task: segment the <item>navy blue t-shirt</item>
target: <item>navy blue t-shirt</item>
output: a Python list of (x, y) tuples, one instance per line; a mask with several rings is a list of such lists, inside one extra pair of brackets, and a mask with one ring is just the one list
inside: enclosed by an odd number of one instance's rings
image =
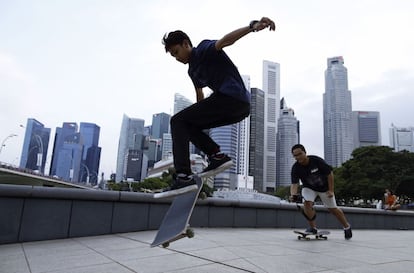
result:
[(299, 183), (299, 180), (302, 181), (303, 186), (319, 192), (324, 192), (328, 191), (328, 181), (327, 176), (332, 172), (332, 167), (326, 163), (323, 159), (317, 156), (309, 155), (309, 164), (305, 166), (300, 164), (297, 161), (292, 167), (291, 174), (292, 184), (296, 184)]
[(236, 67), (227, 55), (223, 50), (217, 50), (215, 47), (216, 40), (203, 40), (198, 46), (192, 49), (189, 65), (188, 73), (193, 82), (194, 86), (197, 88), (209, 87), (214, 92), (218, 92), (232, 97), (245, 102), (250, 103), (250, 94), (246, 89), (242, 79)]

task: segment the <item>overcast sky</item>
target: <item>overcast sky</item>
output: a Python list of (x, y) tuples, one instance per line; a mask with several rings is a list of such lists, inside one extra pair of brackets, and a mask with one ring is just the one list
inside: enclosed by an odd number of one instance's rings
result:
[(0, 161), (19, 165), (25, 131), (19, 124), (26, 125), (27, 118), (34, 118), (52, 130), (48, 155), (49, 163), (56, 127), (61, 127), (63, 122), (91, 122), (100, 126), (101, 168), (107, 178), (116, 168), (116, 158), (122, 115), (145, 119), (147, 125), (151, 124), (153, 114), (163, 112), (172, 113), (174, 93), (178, 92), (194, 101), (195, 92), (187, 73), (187, 66), (177, 62), (164, 50), (160, 40), (165, 32), (180, 29), (188, 33), (195, 46), (203, 39), (218, 39), (229, 32), (263, 16), (269, 17), (276, 22), (276, 32), (263, 31), (249, 34), (225, 50), (239, 69), (240, 73), (251, 77), (251, 87), (262, 88), (262, 61), (267, 60), (281, 63), (281, 93), (301, 123), (301, 141), (307, 148), (309, 154), (323, 155), (323, 133), (322, 96), (324, 92), (324, 75), (329, 57), (343, 56), (348, 70), (348, 84), (352, 94), (352, 110), (379, 111), (381, 116), (382, 144), (389, 145), (388, 131), (392, 123), (401, 127), (414, 126), (414, 0), (362, 0), (354, 1), (332, 0), (288, 0), (250, 1), (214, 0), (196, 1), (76, 0), (0, 1), (0, 142), (12, 133), (18, 136), (7, 139), (0, 155)]

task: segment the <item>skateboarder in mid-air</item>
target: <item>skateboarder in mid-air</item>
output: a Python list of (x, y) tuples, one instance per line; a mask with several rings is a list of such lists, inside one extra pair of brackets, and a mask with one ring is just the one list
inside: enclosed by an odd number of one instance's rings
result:
[(303, 214), (308, 221), (310, 226), (305, 232), (308, 233), (317, 234), (316, 224), (315, 220), (316, 216), (316, 212), (313, 208), (314, 202), (317, 196), (319, 196), (323, 203), (331, 213), (335, 215), (344, 228), (345, 239), (350, 239), (352, 236), (352, 232), (351, 227), (346, 218), (342, 210), (337, 207), (334, 192), (334, 178), (331, 166), (326, 163), (322, 158), (311, 155), (307, 156), (304, 145), (297, 144), (292, 147), (291, 151), (296, 161), (292, 167), (291, 174), (292, 182), (290, 191), (291, 193), (291, 200), (298, 201), (298, 191), (299, 179), (302, 183), (302, 195), (304, 199), (304, 205)]
[[(234, 30), (218, 40), (203, 40), (197, 47), (193, 47), (190, 39), (187, 34), (179, 30), (165, 34), (162, 41), (166, 51), (179, 62), (189, 65), (188, 73), (195, 87), (197, 102), (174, 115), (170, 120), (173, 149), (174, 166), (176, 171), (170, 190), (182, 190), (194, 188), (195, 181), (190, 167), (189, 150), (189, 142), (191, 142), (204, 153), (208, 156), (209, 165), (203, 171), (203, 175), (212, 175), (231, 167), (233, 163), (229, 156), (221, 152), (218, 144), (209, 137), (203, 130), (237, 123), (247, 117), (250, 113), (250, 96), (236, 67), (224, 51), (223, 48), (231, 45), (249, 33), (260, 31), (267, 28), (271, 31), (275, 31), (275, 24), (271, 19), (264, 17), (259, 20), (253, 20), (247, 26)], [(203, 87), (209, 87), (213, 92), (209, 97), (204, 98)]]

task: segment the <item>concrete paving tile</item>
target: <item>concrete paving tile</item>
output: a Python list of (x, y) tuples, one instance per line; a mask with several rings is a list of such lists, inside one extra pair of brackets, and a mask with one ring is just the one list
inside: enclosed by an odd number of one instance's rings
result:
[(53, 240), (43, 241), (31, 242), (23, 243), (22, 245), (26, 254), (28, 257), (37, 256), (57, 255), (61, 254), (63, 255), (69, 253), (73, 253), (80, 254), (89, 250), (84, 246), (83, 246), (72, 239), (63, 239), (61, 240)]
[[(315, 253), (303, 253), (298, 257), (302, 264), (307, 264), (313, 266), (326, 268), (330, 270), (339, 270), (343, 268), (352, 267), (356, 267), (365, 265), (365, 263), (353, 259), (346, 256), (331, 255), (324, 253), (325, 254)], [(297, 259), (297, 257), (290, 256), (285, 258), (289, 263), (293, 259)]]
[(366, 265), (358, 267), (356, 267), (341, 269), (340, 273), (369, 273), (388, 272), (409, 273), (410, 273), (414, 272), (414, 262), (412, 261), (402, 261), (398, 262), (392, 263), (387, 263), (372, 265)]
[(65, 255), (60, 254), (58, 255), (41, 255), (33, 256), (28, 259), (32, 273), (54, 272), (58, 270), (66, 269), (70, 269), (75, 267), (79, 267), (91, 265), (95, 265), (104, 264), (112, 262), (112, 261), (105, 257), (95, 252), (88, 250), (89, 252), (85, 251), (81, 253), (77, 252), (76, 254), (69, 252)]
[[(168, 271), (168, 273), (209, 273), (213, 272), (222, 273), (234, 273), (247, 272), (244, 270), (233, 267), (219, 264), (208, 264), (206, 265), (202, 265), (195, 268), (182, 269), (178, 270)], [(252, 271), (250, 272), (263, 273), (260, 271)]]
[[(15, 254), (11, 254), (9, 255), (2, 255), (0, 258), (0, 272), (3, 273), (30, 273), (30, 271), (24, 255)], [(11, 250), (13, 248), (7, 248)]]
[(211, 264), (212, 263), (201, 259), (186, 255), (176, 253), (172, 253), (174, 254), (160, 256), (158, 257), (153, 257), (142, 259), (129, 260), (121, 263), (125, 266), (137, 272), (144, 273), (170, 272), (171, 271), (194, 269), (199, 267), (205, 265)]
[(312, 273), (330, 269), (326, 267), (308, 264), (301, 262), (301, 257), (297, 255), (288, 258), (285, 256), (266, 256), (260, 257), (246, 258), (247, 261), (255, 265), (265, 272), (272, 273), (282, 273), (286, 272), (305, 273)]
[(68, 269), (53, 271), (53, 273), (136, 273), (136, 272), (125, 267), (117, 263), (109, 263), (107, 264), (103, 264), (87, 266), (76, 267)]
[(115, 251), (124, 249), (141, 248), (147, 248), (148, 245), (137, 241), (114, 235), (109, 236), (105, 236), (99, 237), (101, 236), (91, 237), (84, 237), (73, 239), (77, 242), (82, 245), (95, 250), (99, 252), (104, 250), (107, 251)]
[(24, 254), (23, 251), (21, 244), (3, 244), (5, 245), (0, 245), (0, 261), (4, 260), (2, 259), (7, 259), (8, 256), (18, 255), (22, 255)]
[(151, 231), (146, 231), (134, 232), (118, 234), (116, 235), (125, 238), (129, 238), (135, 240), (145, 243), (150, 244), (153, 240), (155, 237), (157, 230), (149, 230)]
[(142, 248), (142, 247), (137, 248), (119, 249), (115, 251), (111, 250), (101, 250), (100, 253), (106, 257), (113, 260), (121, 262), (124, 262), (130, 260), (141, 259), (153, 257), (158, 257), (171, 254), (172, 253), (168, 250), (161, 248), (151, 248), (147, 246), (146, 248)]
[(241, 268), (248, 272), (263, 273), (268, 273), (259, 265), (257, 265), (248, 261), (248, 259), (234, 259), (236, 260), (225, 261), (224, 263), (230, 266), (235, 266), (233, 267)]
[(193, 251), (189, 251), (188, 253), (201, 257), (215, 261), (222, 262), (220, 261), (232, 260), (238, 258), (239, 258), (236, 254), (223, 248), (219, 247), (220, 248), (210, 248), (201, 250)]

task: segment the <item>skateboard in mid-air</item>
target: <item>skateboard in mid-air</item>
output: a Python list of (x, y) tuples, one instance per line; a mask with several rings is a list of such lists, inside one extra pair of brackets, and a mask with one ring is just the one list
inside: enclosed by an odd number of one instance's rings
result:
[[(203, 184), (203, 180), (207, 178), (215, 175), (232, 166), (229, 164), (225, 165), (214, 170), (214, 172), (210, 172), (194, 174), (194, 178), (196, 182), (197, 189), (180, 194), (175, 197), (170, 207), (164, 217), (154, 240), (151, 244), (151, 247), (162, 245), (164, 248), (168, 247), (171, 242), (181, 239), (185, 237), (191, 238), (194, 236), (194, 232), (189, 225), (189, 221), (198, 198), (204, 199), (208, 196), (202, 192)], [(158, 198), (169, 197), (168, 192), (164, 194), (162, 192), (153, 198)]]
[(300, 240), (311, 240), (311, 237), (314, 236), (314, 239), (319, 240), (326, 240), (328, 239), (327, 235), (331, 234), (330, 233), (329, 231), (323, 231), (325, 230), (319, 231), (315, 234), (315, 233), (299, 231), (300, 230), (294, 230), (293, 232), (296, 234), (298, 234), (297, 239)]
[(202, 178), (195, 175), (194, 178), (197, 184), (197, 190), (184, 193), (175, 197), (170, 207), (164, 217), (154, 240), (151, 244), (151, 247), (162, 245), (164, 248), (169, 246), (170, 242), (178, 240), (185, 237), (191, 238), (195, 235), (193, 231), (189, 225), (189, 221), (196, 202), (201, 191), (203, 184)]

